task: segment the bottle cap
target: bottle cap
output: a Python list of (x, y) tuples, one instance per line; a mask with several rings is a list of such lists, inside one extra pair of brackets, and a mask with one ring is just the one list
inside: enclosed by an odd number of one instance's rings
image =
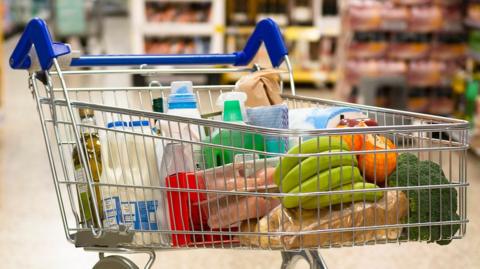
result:
[(239, 121), (243, 122), (242, 112), (241, 111), (240, 102), (237, 100), (228, 100), (230, 101), (225, 101), (224, 104), (223, 121), (236, 122), (234, 121), (239, 122)]
[(81, 119), (83, 119), (87, 117), (94, 117), (94, 110), (93, 110), (89, 108), (79, 108), (79, 115)]
[(163, 113), (164, 111), (164, 107), (163, 98), (161, 97), (159, 98), (157, 98), (153, 99), (153, 103), (152, 107), (154, 112), (158, 112)]
[(242, 114), (243, 121), (247, 122), (249, 120), (248, 119), (245, 107), (245, 101), (247, 100), (247, 96), (246, 93), (242, 92), (233, 91), (231, 92), (227, 92), (220, 94), (216, 101), (216, 105), (221, 108), (224, 109), (224, 105), (225, 101), (228, 101), (235, 100), (239, 101)]
[(197, 108), (196, 97), (193, 93), (193, 87), (191, 81), (176, 81), (171, 83), (171, 93), (168, 99), (168, 109), (196, 108)]

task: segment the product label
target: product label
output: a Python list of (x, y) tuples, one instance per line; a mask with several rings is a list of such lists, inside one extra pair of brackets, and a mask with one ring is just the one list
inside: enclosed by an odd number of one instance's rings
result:
[(114, 196), (103, 199), (105, 213), (104, 226), (111, 228), (118, 228), (118, 225), (124, 225), (134, 230), (158, 230), (157, 218), (156, 213), (158, 205), (158, 200), (136, 201), (130, 201), (124, 202), (120, 200), (119, 196)]
[(85, 221), (89, 222), (92, 218), (92, 213), (90, 208), (89, 199), (89, 195), (86, 175), (84, 169), (82, 168), (78, 168), (80, 169), (75, 169), (74, 173), (75, 181), (77, 182), (86, 183), (84, 184), (78, 184), (79, 202), (81, 203), (80, 208), (81, 206), (81, 212), (78, 213), (83, 217), (85, 217)]

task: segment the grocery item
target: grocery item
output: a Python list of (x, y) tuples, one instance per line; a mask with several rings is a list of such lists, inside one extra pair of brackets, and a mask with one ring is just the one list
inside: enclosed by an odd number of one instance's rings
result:
[[(361, 119), (344, 118), (342, 114), (341, 118), (342, 118), (336, 128), (359, 127), (378, 126), (378, 124), (375, 120), (367, 118)], [(362, 150), (364, 139), (364, 135), (359, 133), (360, 134), (345, 135), (341, 135), (343, 142), (347, 144), (351, 151), (357, 151)]]
[(359, 110), (354, 108), (346, 107), (328, 107), (324, 108), (305, 108), (293, 109), (289, 110), (289, 129), (319, 129), (332, 128), (336, 127), (340, 123), (341, 117), (354, 118), (366, 118), (366, 115)]
[(354, 58), (379, 58), (385, 56), (388, 46), (386, 35), (384, 33), (370, 32), (356, 32), (354, 35), (353, 40), (348, 50), (349, 57)]
[(379, 2), (373, 2), (361, 2), (353, 3), (349, 5), (348, 12), (349, 25), (352, 29), (361, 31), (365, 31), (376, 30), (380, 28), (382, 20), (381, 14), (382, 8), (382, 4)]
[(332, 190), (334, 191), (357, 190), (363, 190), (362, 192), (358, 192), (341, 194), (323, 195), (317, 197), (311, 198), (304, 203), (300, 206), (305, 209), (313, 209), (336, 205), (339, 204), (350, 203), (359, 201), (370, 202), (374, 202), (380, 200), (383, 196), (383, 191), (379, 190), (372, 190), (380, 188), (376, 185), (371, 183), (357, 182), (353, 184), (347, 184)]
[[(367, 181), (377, 184), (382, 184), (395, 168), (396, 164), (397, 152), (376, 152), (374, 153), (370, 153), (360, 154), (358, 157), (358, 166)], [(370, 134), (366, 134), (363, 146), (363, 149), (368, 151), (385, 150), (390, 150), (396, 148), (392, 141), (385, 137), (380, 135)]]
[[(231, 146), (238, 148), (253, 149), (264, 151), (264, 140), (262, 136), (257, 134), (233, 130), (224, 129), (220, 131), (216, 130), (211, 137), (204, 140), (204, 142), (210, 143), (218, 145)], [(232, 163), (236, 154), (244, 154), (241, 152), (237, 152), (220, 148), (204, 146), (202, 150), (206, 169), (227, 164)], [(238, 100), (224, 101), (223, 121), (225, 121), (244, 125), (240, 104)]]
[(399, 59), (417, 59), (426, 57), (430, 51), (431, 47), (431, 36), (427, 34), (412, 33), (406, 32), (404, 33), (397, 33), (393, 35), (392, 41), (389, 46), (388, 55), (390, 58)]
[[(371, 241), (382, 242), (389, 240), (397, 240), (400, 236), (403, 228), (368, 229), (373, 226), (401, 224), (408, 212), (408, 201), (405, 193), (394, 191), (386, 191), (383, 197), (375, 202), (357, 202), (348, 206), (344, 204), (343, 207), (332, 207), (332, 211), (323, 209), (308, 210), (296, 208), (292, 209), (287, 209), (281, 206), (277, 207), (257, 222), (251, 220), (242, 222), (240, 231), (245, 232), (256, 232), (253, 236), (245, 235), (239, 236), (241, 244), (248, 247), (257, 247), (267, 249), (285, 249), (316, 248), (324, 246), (337, 246), (357, 244), (365, 244)], [(353, 227), (362, 227), (354, 232), (350, 231), (340, 232), (330, 230)], [(285, 233), (287, 235), (272, 235), (273, 232)], [(268, 235), (258, 235), (258, 233), (271, 233)]]
[[(300, 184), (298, 184), (287, 193), (293, 194), (322, 191), (331, 191), (345, 184), (359, 182), (363, 183), (363, 179), (358, 168), (351, 165), (345, 165), (322, 172), (309, 178)], [(285, 196), (282, 201), (284, 206), (288, 208), (300, 207), (310, 209), (306, 204), (310, 205), (309, 200), (316, 199), (314, 195), (310, 196)], [(327, 194), (326, 198), (330, 198)]]
[[(152, 109), (154, 112), (163, 113), (164, 113), (164, 101), (162, 97), (157, 98), (153, 99), (152, 105)], [(157, 120), (155, 120), (152, 125), (153, 126), (153, 130), (156, 134), (160, 135), (161, 133), (161, 129), (160, 122)]]
[[(273, 158), (259, 159), (242, 162), (238, 161), (220, 168), (214, 168), (203, 171), (196, 172), (199, 184), (204, 184), (205, 189), (210, 190), (240, 192), (253, 192), (257, 193), (266, 192), (278, 192), (278, 188), (273, 182), (274, 167), (278, 161)], [(230, 228), (238, 226), (240, 221), (251, 218), (261, 218), (279, 203), (278, 199), (267, 197), (231, 194), (223, 193), (207, 193), (206, 199), (202, 199), (193, 207), (200, 206), (202, 209), (202, 216), (208, 217), (207, 226), (214, 229), (223, 228)]]
[[(289, 125), (288, 110), (288, 106), (285, 104), (278, 104), (280, 105), (264, 106), (247, 109), (247, 113), (250, 125), (259, 126), (278, 129), (288, 129)], [(272, 136), (265, 136), (265, 147), (267, 152), (284, 153), (288, 148), (288, 137)]]
[(288, 192), (306, 180), (313, 176), (334, 168), (345, 165), (352, 166), (357, 166), (356, 156), (352, 154), (335, 154), (342, 152), (339, 150), (327, 150), (328, 155), (322, 155), (309, 157), (304, 160), (286, 173), (281, 181), (282, 192)]
[(443, 19), (442, 8), (438, 6), (432, 5), (426, 6), (417, 6), (411, 7), (410, 12), (409, 22), (408, 29), (414, 32), (429, 32), (436, 31), (441, 29), (443, 25)]
[(408, 8), (404, 6), (399, 6), (384, 4), (381, 9), (381, 24), (380, 29), (388, 31), (403, 31), (407, 30), (410, 13)]
[(282, 104), (283, 100), (280, 94), (280, 86), (279, 84), (280, 74), (284, 71), (276, 69), (268, 69), (254, 72), (248, 75), (244, 76), (235, 83), (235, 90), (247, 93), (247, 99), (244, 106), (248, 107), (265, 106)]
[[(90, 194), (90, 189), (87, 182), (87, 177), (85, 173), (90, 168), (92, 180), (96, 183), (98, 183), (102, 174), (103, 169), (101, 148), (101, 144), (99, 136), (96, 130), (88, 127), (80, 127), (80, 141), (89, 167), (83, 167), (81, 159), (80, 152), (76, 145), (73, 149), (72, 154), (74, 169), (75, 181), (83, 184), (78, 184), (78, 197), (80, 208), (79, 213), (81, 218), (80, 223), (83, 227), (93, 227), (102, 220), (96, 220), (96, 215), (94, 210), (94, 206), (92, 198)], [(94, 111), (90, 109), (80, 108), (79, 113), (82, 125), (83, 124), (96, 126), (94, 115)], [(103, 219), (102, 197), (101, 195), (99, 186), (94, 186), (96, 199), (98, 207), (100, 218)]]
[[(192, 81), (175, 81), (171, 83), (171, 93), (168, 98), (168, 107), (167, 114), (172, 115), (198, 119), (202, 118), (197, 106), (196, 96), (193, 92)], [(179, 123), (171, 121), (161, 120), (160, 123), (160, 129), (163, 137), (167, 137), (185, 140), (187, 141), (198, 142), (205, 137), (204, 129), (197, 125), (186, 123)], [(188, 162), (194, 163), (201, 168), (201, 150), (199, 146), (191, 144), (183, 148), (185, 149), (184, 155)], [(161, 145), (157, 145), (158, 148)]]
[(147, 187), (151, 186), (156, 187), (166, 185), (161, 179), (157, 168), (155, 148), (153, 138), (143, 137), (143, 134), (152, 135), (152, 130), (149, 121), (116, 121), (106, 124), (109, 129), (106, 133), (105, 151), (105, 176), (101, 178), (108, 184), (135, 186), (133, 187), (123, 187), (105, 188), (103, 192), (103, 200), (105, 207), (106, 217), (104, 221), (104, 226), (113, 228), (124, 225), (133, 230), (142, 230), (142, 233), (135, 233), (134, 242), (138, 244), (146, 244), (155, 243), (168, 244), (169, 240), (168, 235), (148, 231), (168, 230), (168, 217), (164, 201), (165, 195), (163, 191)]
[[(196, 175), (202, 183), (203, 182), (206, 189), (223, 191), (227, 190), (248, 191), (256, 191), (268, 189), (277, 189), (277, 186), (274, 182), (273, 175), (279, 160), (279, 157), (262, 159), (257, 159), (249, 158), (248, 153), (239, 157), (234, 163), (226, 164), (221, 167), (216, 167), (209, 169), (198, 171), (197, 170)], [(218, 197), (220, 194), (216, 194), (212, 197)], [(242, 160), (244, 156), (246, 160)]]
[[(405, 223), (411, 224), (450, 221), (456, 221), (461, 218), (457, 213), (457, 191), (453, 186), (446, 188), (435, 188), (408, 190), (403, 192), (407, 195), (409, 202), (409, 213)], [(414, 154), (408, 153), (399, 155), (397, 169), (388, 177), (388, 185), (405, 187), (407, 186), (444, 185), (452, 183), (445, 176), (440, 165), (431, 161), (420, 161)], [(441, 245), (445, 245), (450, 243), (452, 238), (460, 228), (460, 224), (453, 224), (451, 225), (412, 227), (405, 229), (403, 237), (412, 240), (435, 242)]]
[(241, 221), (251, 219), (259, 219), (263, 217), (280, 203), (278, 199), (266, 197), (254, 196), (228, 195), (230, 196), (217, 200), (213, 200), (208, 203), (202, 205), (202, 210), (204, 213), (209, 215), (208, 222), (208, 226), (213, 229), (229, 227), (236, 227), (240, 226)]
[(221, 93), (217, 99), (216, 102), (216, 106), (222, 109), (220, 110), (224, 112), (224, 105), (225, 101), (230, 101), (237, 100), (240, 104), (242, 115), (244, 122), (249, 122), (249, 118), (246, 111), (245, 104), (247, 97), (246, 93), (242, 92), (239, 92), (233, 91), (231, 92)]
[[(297, 154), (305, 154), (322, 152), (326, 152), (330, 150), (339, 150), (348, 151), (349, 149), (347, 144), (342, 142), (340, 138), (337, 137), (322, 136), (310, 139), (298, 145), (291, 148), (286, 154), (292, 155)], [(280, 180), (291, 170), (302, 161), (308, 157), (283, 157), (280, 161), (276, 168), (274, 176), (275, 183), (280, 186)]]
[[(167, 114), (192, 118), (201, 118), (197, 105), (196, 97), (193, 92), (192, 81), (175, 81), (171, 83), (171, 93), (168, 98), (168, 107)], [(185, 123), (181, 124), (171, 123), (161, 120), (161, 133), (165, 136), (180, 139), (186, 139), (192, 141), (200, 141), (202, 135), (199, 130), (198, 126)]]

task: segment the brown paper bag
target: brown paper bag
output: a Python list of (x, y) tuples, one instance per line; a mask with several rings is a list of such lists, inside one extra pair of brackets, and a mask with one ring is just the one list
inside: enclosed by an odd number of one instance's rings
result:
[(328, 208), (317, 210), (311, 210), (285, 209), (281, 205), (275, 208), (257, 223), (242, 223), (241, 230), (245, 232), (266, 233), (280, 232), (295, 233), (309, 231), (324, 231), (323, 233), (317, 232), (302, 235), (240, 236), (240, 241), (242, 245), (271, 249), (279, 249), (283, 248), (290, 249), (315, 248), (323, 246), (336, 246), (356, 244), (362, 244), (374, 240), (381, 241), (397, 239), (401, 233), (401, 228), (377, 229), (379, 230), (358, 229), (354, 232), (350, 231), (334, 232), (329, 230), (341, 228), (364, 227), (395, 224), (403, 223), (403, 218), (407, 215), (408, 207), (408, 201), (404, 192), (388, 191), (381, 200), (376, 203), (366, 202), (358, 202), (348, 207), (344, 204), (343, 210), (338, 208), (330, 213)]
[(245, 92), (247, 95), (247, 99), (244, 106), (248, 107), (267, 106), (281, 104), (283, 101), (280, 95), (279, 74), (284, 71), (273, 69), (268, 69), (251, 73), (251, 74), (244, 76), (239, 80), (237, 82), (235, 86), (236, 90)]

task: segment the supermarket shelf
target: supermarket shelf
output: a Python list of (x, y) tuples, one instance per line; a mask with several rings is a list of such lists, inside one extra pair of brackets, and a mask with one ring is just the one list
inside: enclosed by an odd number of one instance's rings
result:
[(144, 35), (149, 36), (209, 36), (216, 31), (221, 31), (221, 27), (216, 27), (210, 23), (146, 23), (143, 28)]
[[(317, 70), (293, 70), (294, 77), (295, 83), (317, 83), (336, 82), (337, 77), (335, 72), (329, 72)], [(223, 79), (227, 82), (232, 82), (236, 81), (241, 78), (242, 74), (238, 73), (228, 73), (223, 75)], [(288, 80), (288, 76), (282, 76), (284, 81)]]
[(473, 28), (480, 29), (480, 22), (478, 22), (474, 20), (467, 18), (464, 21), (464, 23), (465, 25)]
[[(318, 40), (322, 36), (337, 36), (340, 31), (340, 27), (325, 27), (322, 29), (312, 26), (289, 26), (284, 28), (284, 35), (285, 39), (290, 40), (305, 40), (314, 41)], [(233, 35), (250, 35), (255, 28), (252, 26), (227, 26), (225, 33)]]

